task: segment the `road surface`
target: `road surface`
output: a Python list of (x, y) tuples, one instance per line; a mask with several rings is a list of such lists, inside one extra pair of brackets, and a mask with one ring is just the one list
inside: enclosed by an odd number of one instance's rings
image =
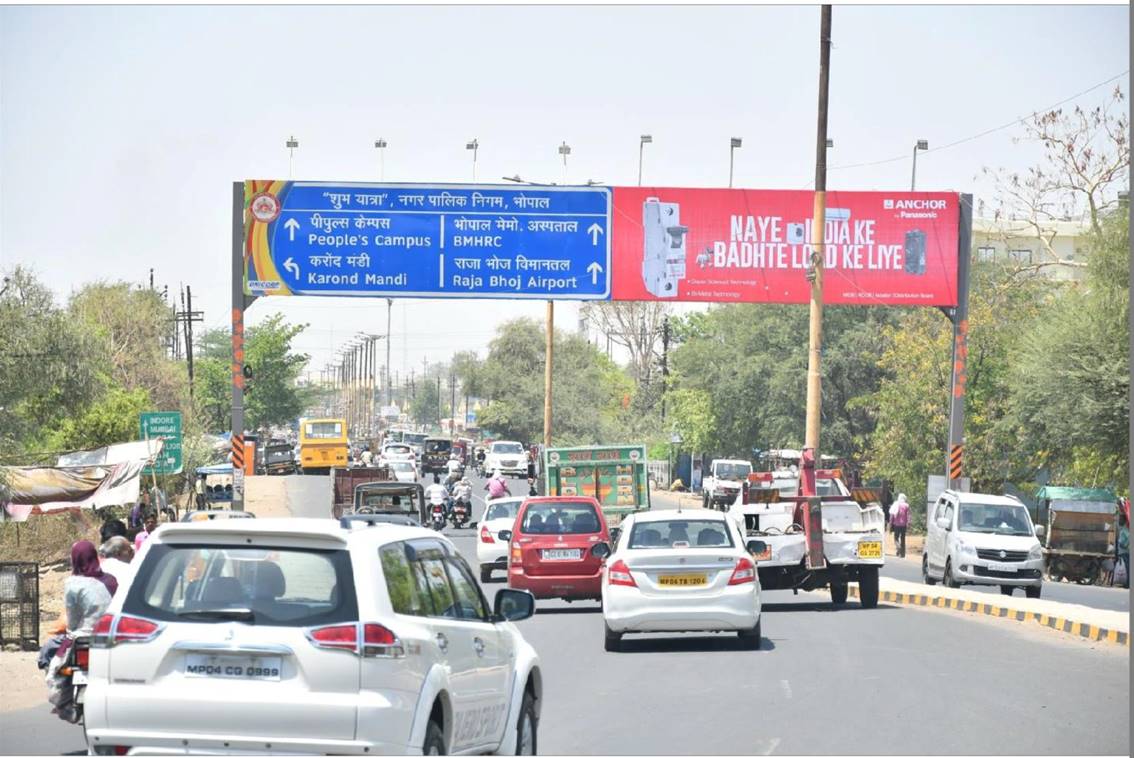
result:
[[(537, 615), (519, 626), (541, 656), (545, 681), (545, 699), (538, 748), (543, 754), (985, 754), (1129, 754), (1129, 651), (1112, 644), (1092, 643), (1047, 629), (940, 610), (881, 605), (877, 610), (862, 610), (854, 601), (835, 611), (823, 593), (765, 593), (764, 641), (759, 651), (742, 651), (735, 636), (628, 635), (621, 653), (604, 653), (602, 617), (596, 602), (539, 601)], [(81, 731), (49, 716), (46, 707), (0, 715), (4, 753), (64, 752), (83, 748)], [(329, 499), (328, 481), (320, 477), (295, 477), (287, 485), (295, 515), (326, 515)], [(445, 530), (471, 564), (475, 564), (475, 530)], [(503, 580), (484, 586), (490, 599)]]

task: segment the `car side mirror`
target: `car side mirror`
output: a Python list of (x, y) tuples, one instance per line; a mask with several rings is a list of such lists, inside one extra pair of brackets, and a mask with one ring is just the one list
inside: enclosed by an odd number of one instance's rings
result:
[(518, 621), (526, 619), (535, 614), (535, 599), (533, 594), (526, 590), (520, 590), (508, 588), (502, 588), (497, 591), (494, 601), (494, 615), (497, 620)]
[(749, 540), (746, 544), (746, 549), (756, 560), (767, 559), (770, 555), (770, 551), (767, 543), (762, 540)]
[(611, 553), (611, 549), (609, 545), (603, 542), (599, 542), (592, 546), (590, 551), (592, 555), (602, 560), (606, 559)]
[(512, 538), (512, 530), (500, 530), (497, 535), (498, 539), (504, 542), (509, 542)]
[(1035, 533), (1037, 538), (1041, 538), (1045, 537), (1046, 529), (1044, 525), (1035, 525)]

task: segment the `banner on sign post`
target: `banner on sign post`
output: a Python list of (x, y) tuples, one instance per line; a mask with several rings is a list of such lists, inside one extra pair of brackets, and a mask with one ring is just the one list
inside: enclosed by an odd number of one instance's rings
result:
[[(810, 287), (806, 275), (811, 253), (814, 192), (808, 191), (618, 187), (614, 189), (612, 299), (628, 301), (669, 300), (673, 301), (809, 303)], [(956, 306), (960, 195), (953, 193), (828, 192), (825, 237), (824, 302), (833, 304), (929, 306)]]

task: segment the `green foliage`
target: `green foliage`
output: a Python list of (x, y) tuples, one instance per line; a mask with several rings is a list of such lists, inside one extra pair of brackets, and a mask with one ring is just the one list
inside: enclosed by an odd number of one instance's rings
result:
[(55, 450), (71, 450), (90, 449), (138, 439), (139, 429), (139, 415), (152, 407), (147, 391), (141, 388), (128, 390), (112, 385), (98, 400), (88, 406), (78, 415), (63, 419), (58, 429), (51, 431), (48, 437), (48, 446)]
[(434, 424), (438, 421), (439, 407), (439, 396), (437, 380), (436, 376), (428, 376), (417, 383), (416, 391), (411, 402), (410, 415), (418, 424)]

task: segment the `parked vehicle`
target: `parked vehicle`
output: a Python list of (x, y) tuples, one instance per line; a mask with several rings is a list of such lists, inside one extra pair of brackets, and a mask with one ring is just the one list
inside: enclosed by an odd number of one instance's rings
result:
[(752, 471), (751, 462), (743, 460), (718, 459), (712, 461), (708, 475), (702, 481), (702, 489), (703, 507), (725, 511), (734, 503), (741, 494), (744, 482)]
[[(681, 512), (670, 510), (630, 514), (623, 522), (613, 550), (606, 559), (602, 595), (606, 651), (618, 651), (624, 634), (647, 632), (736, 632), (746, 650), (761, 646), (761, 594), (752, 552), (762, 553), (766, 546), (761, 540), (747, 543), (733, 520), (721, 513), (705, 509)], [(599, 543), (600, 552), (610, 552), (609, 546)]]
[(485, 508), (477, 523), (479, 535), (476, 545), (481, 583), (489, 582), (494, 569), (507, 572), (507, 563), (509, 548), (507, 538), (501, 538), (501, 531), (513, 531), (515, 522), (523, 497), (504, 497), (486, 501)]
[(600, 599), (602, 557), (591, 549), (598, 543), (609, 543), (609, 531), (598, 502), (592, 497), (536, 497), (525, 499), (519, 510), (514, 529), (500, 531), (499, 538), (509, 541), (508, 586), (531, 591), (538, 598), (560, 598), (568, 600)]
[(615, 527), (628, 514), (650, 508), (650, 495), (645, 447), (641, 445), (628, 444), (624, 445), (566, 448), (549, 448), (544, 451), (543, 469), (546, 483), (546, 492), (553, 496), (572, 496), (593, 497), (599, 502), (606, 523)]
[(1117, 497), (1112, 490), (1048, 486), (1040, 489), (1036, 495), (1038, 529), (1044, 552), (1045, 571), (1051, 579), (1057, 581), (1064, 579), (1082, 584), (1100, 583), (1102, 579), (1104, 562), (1116, 559), (1119, 506)]
[(934, 584), (940, 580), (947, 586), (956, 587), (966, 584), (999, 585), (1003, 594), (1010, 595), (1016, 587), (1022, 587), (1029, 598), (1040, 598), (1043, 578), (1043, 552), (1026, 506), (1013, 497), (945, 490), (929, 508), (926, 539), (922, 570), (925, 583)]
[(341, 519), (262, 519), (167, 525), (150, 538), (128, 591), (116, 594), (94, 631), (86, 698), (86, 742), (92, 754), (428, 754), (534, 753), (543, 694), (539, 658), (512, 622), (531, 616), (535, 598), (519, 590), (499, 590), (490, 607), (465, 561), (447, 538), (427, 529), (385, 523), (376, 515)]

